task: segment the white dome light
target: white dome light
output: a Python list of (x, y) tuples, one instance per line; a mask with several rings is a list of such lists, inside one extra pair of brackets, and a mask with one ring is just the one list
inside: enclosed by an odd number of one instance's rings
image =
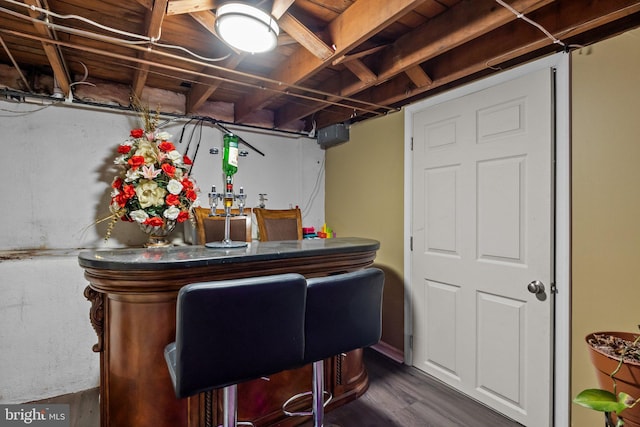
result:
[(269, 51), (276, 47), (279, 33), (279, 28), (274, 18), (265, 12), (253, 6), (242, 3), (236, 3), (232, 2), (221, 5), (217, 10), (217, 16), (215, 24), (218, 35), (227, 43), (231, 46), (239, 50), (252, 53), (259, 53)]

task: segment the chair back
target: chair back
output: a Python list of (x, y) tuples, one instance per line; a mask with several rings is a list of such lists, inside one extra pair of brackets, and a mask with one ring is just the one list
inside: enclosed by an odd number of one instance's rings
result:
[(305, 325), (305, 363), (313, 362), (356, 349), (370, 346), (379, 342), (382, 332), (382, 305), (384, 274), (382, 270), (375, 268), (369, 268), (364, 270), (324, 277), (314, 278), (307, 280), (307, 295)]
[(281, 210), (276, 210), (260, 208), (254, 208), (253, 211), (255, 213), (260, 241), (289, 240), (301, 240), (303, 236), (302, 227), (302, 220), (300, 208)]
[[(223, 241), (225, 235), (225, 216), (210, 216), (211, 209), (201, 207), (197, 207), (193, 209), (196, 222), (196, 242), (199, 246), (209, 242)], [(230, 216), (230, 240), (237, 241), (245, 241), (250, 242), (252, 238), (252, 221), (250, 209), (245, 209), (244, 215), (239, 215), (237, 210), (231, 211), (238, 216)]]
[(177, 397), (182, 398), (215, 388), (220, 388), (301, 366), (304, 349), (304, 316), (306, 293), (306, 282), (304, 277), (298, 274), (283, 274), (268, 276), (192, 284), (184, 286), (179, 292), (177, 300), (176, 323), (176, 340), (165, 348), (165, 357)]

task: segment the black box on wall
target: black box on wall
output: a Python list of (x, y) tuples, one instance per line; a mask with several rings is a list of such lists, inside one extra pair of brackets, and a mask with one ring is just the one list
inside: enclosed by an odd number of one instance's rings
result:
[(318, 130), (317, 142), (323, 149), (332, 146), (349, 141), (349, 128), (343, 123), (339, 123)]

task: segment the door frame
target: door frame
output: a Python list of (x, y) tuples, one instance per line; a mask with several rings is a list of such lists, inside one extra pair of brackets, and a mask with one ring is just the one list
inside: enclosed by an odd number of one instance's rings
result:
[(556, 288), (553, 325), (553, 391), (553, 423), (558, 426), (569, 425), (570, 401), (570, 352), (571, 334), (570, 313), (571, 293), (570, 270), (570, 90), (570, 53), (559, 53), (485, 78), (405, 107), (404, 132), (404, 275), (405, 308), (404, 315), (404, 360), (407, 365), (412, 365), (413, 359), (411, 344), (413, 333), (413, 299), (411, 281), (412, 191), (412, 144), (413, 114), (420, 110), (494, 86), (541, 69), (555, 68), (555, 104), (552, 108), (554, 112), (555, 146), (556, 166), (552, 171), (555, 175), (555, 187), (552, 195), (555, 208), (552, 234), (554, 249), (553, 270)]

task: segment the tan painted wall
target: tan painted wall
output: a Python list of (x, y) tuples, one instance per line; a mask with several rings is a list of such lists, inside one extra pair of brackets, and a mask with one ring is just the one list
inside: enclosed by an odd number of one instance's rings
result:
[(326, 152), (325, 207), (326, 223), (341, 237), (353, 236), (373, 238), (380, 241), (381, 245), (375, 264), (386, 272), (383, 315), (383, 341), (402, 352), (404, 331), (403, 320), (404, 301), (403, 282), (403, 192), (404, 112), (399, 112), (375, 119), (351, 125), (349, 142), (328, 148)]
[[(572, 54), (572, 115), (572, 287), (572, 397), (580, 391), (597, 385), (584, 342), (584, 336), (593, 331), (616, 330), (636, 332), (640, 319), (640, 198), (640, 28)], [(572, 427), (603, 426), (602, 415), (572, 404)]]

